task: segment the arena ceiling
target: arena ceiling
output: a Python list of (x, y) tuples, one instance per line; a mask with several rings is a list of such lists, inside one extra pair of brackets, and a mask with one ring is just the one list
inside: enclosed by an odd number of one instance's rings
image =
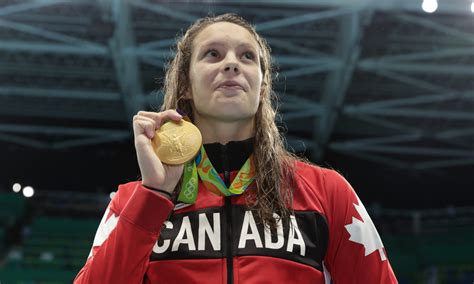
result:
[[(429, 15), (421, 10), (421, 1), (401, 0), (356, 1), (352, 0), (262, 1), (131, 1), (119, 0), (79, 1), (42, 0), (38, 1), (0, 1), (0, 136), (2, 163), (2, 185), (8, 189), (15, 180), (24, 180), (42, 187), (56, 189), (63, 187), (85, 191), (107, 191), (114, 185), (136, 178), (138, 173), (134, 152), (131, 119), (138, 110), (157, 110), (162, 102), (160, 88), (164, 75), (164, 66), (173, 54), (172, 48), (177, 36), (195, 20), (208, 14), (237, 13), (253, 23), (258, 31), (269, 42), (278, 72), (275, 76), (275, 90), (280, 99), (281, 124), (291, 150), (304, 153), (314, 162), (339, 169), (368, 199), (389, 204), (391, 200), (406, 201), (400, 194), (431, 205), (446, 202), (464, 204), (463, 194), (474, 186), (474, 19), (469, 0), (439, 1), (438, 12)], [(446, 200), (441, 194), (446, 191), (457, 192), (458, 199)]]

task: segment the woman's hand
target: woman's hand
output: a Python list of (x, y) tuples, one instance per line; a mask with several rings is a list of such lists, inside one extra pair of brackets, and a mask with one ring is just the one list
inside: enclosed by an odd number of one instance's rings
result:
[(161, 127), (161, 125), (170, 120), (178, 121), (182, 119), (182, 117), (176, 110), (167, 110), (162, 112), (153, 112), (139, 111), (133, 118), (134, 139), (137, 157), (142, 179), (142, 184), (147, 186), (164, 190), (170, 193), (173, 192), (183, 172), (183, 165), (178, 165), (176, 166), (163, 164), (155, 153), (152, 146), (151, 139), (155, 136), (155, 131)]

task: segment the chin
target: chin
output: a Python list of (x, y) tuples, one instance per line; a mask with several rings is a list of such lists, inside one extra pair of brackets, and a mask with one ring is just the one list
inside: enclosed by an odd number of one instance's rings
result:
[(246, 111), (239, 111), (239, 110), (235, 108), (226, 110), (227, 109), (223, 108), (221, 110), (213, 115), (214, 117), (224, 121), (229, 121), (244, 120), (253, 118), (255, 115), (255, 113), (253, 113)]

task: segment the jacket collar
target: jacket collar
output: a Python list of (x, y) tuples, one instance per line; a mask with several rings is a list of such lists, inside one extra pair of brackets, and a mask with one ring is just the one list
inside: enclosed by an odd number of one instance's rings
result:
[(211, 143), (203, 145), (210, 160), (212, 164), (218, 173), (222, 173), (226, 171), (238, 171), (243, 165), (253, 151), (254, 147), (254, 137), (245, 140), (239, 141), (233, 141), (229, 142), (225, 145), (218, 143)]

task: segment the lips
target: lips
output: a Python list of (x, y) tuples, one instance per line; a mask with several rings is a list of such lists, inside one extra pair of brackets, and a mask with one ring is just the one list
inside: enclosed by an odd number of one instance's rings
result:
[(227, 80), (219, 84), (218, 88), (226, 88), (239, 89), (245, 90), (243, 86), (239, 83), (237, 81), (231, 80)]

